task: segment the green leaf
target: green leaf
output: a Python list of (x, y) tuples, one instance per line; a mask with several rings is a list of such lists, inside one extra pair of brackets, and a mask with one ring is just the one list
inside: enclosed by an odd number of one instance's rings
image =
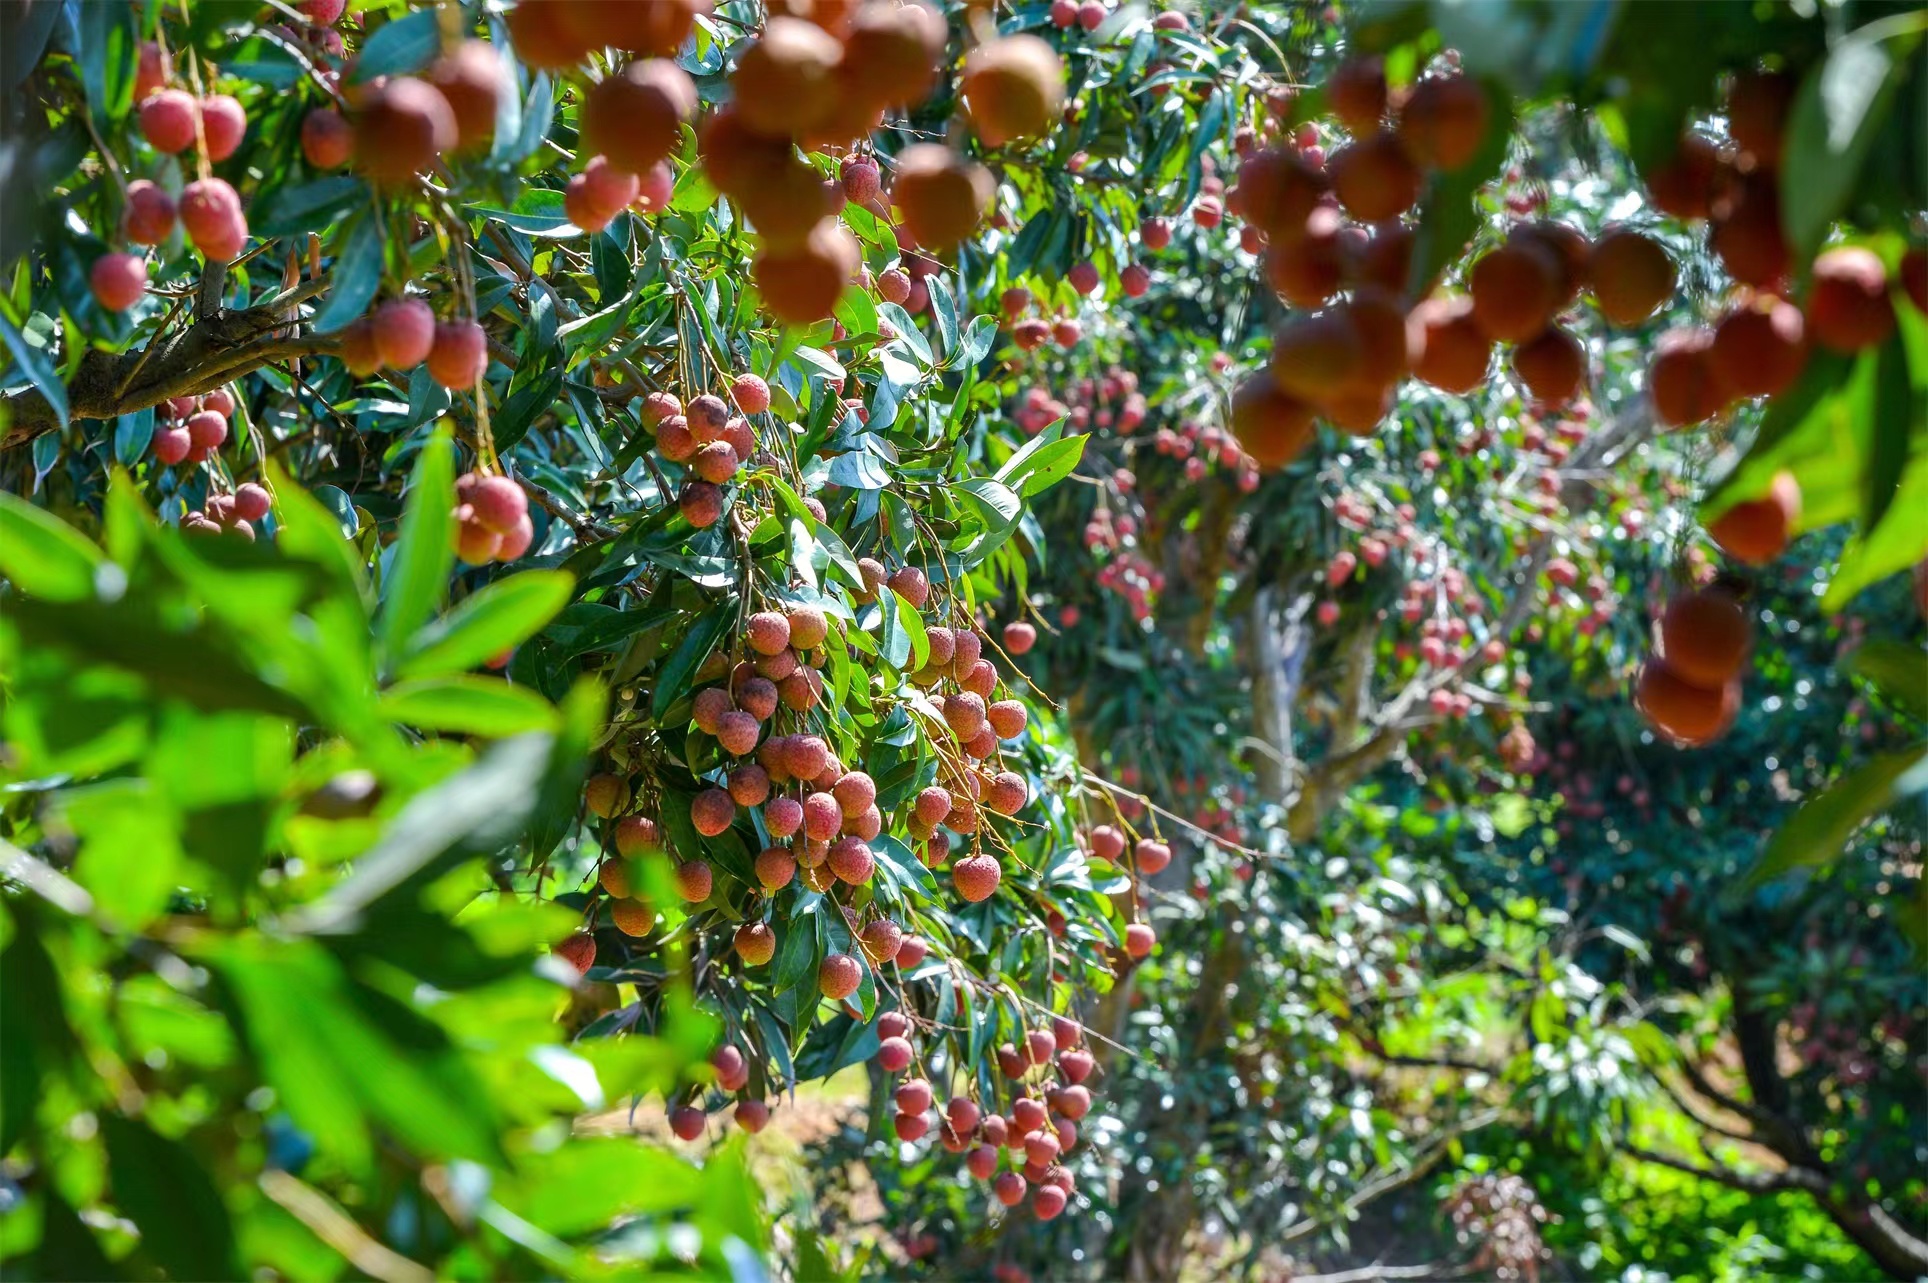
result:
[[(257, 236), (270, 237), (322, 230), (339, 221), (352, 209), (367, 202), (370, 193), (362, 179), (349, 175), (336, 175), (297, 185), (280, 187), (258, 203), (250, 212), (250, 228)], [(337, 253), (345, 258), (347, 247), (339, 247)]]
[(131, 104), (137, 57), (137, 38), (132, 7), (108, 4), (78, 6), (79, 65), (89, 111), (102, 125), (125, 114)]
[(652, 712), (659, 719), (687, 692), (693, 677), (733, 621), (736, 612), (734, 604), (726, 603), (715, 607), (698, 618), (658, 673), (651, 701)]
[(879, 657), (892, 668), (901, 672), (906, 671), (912, 652), (912, 641), (903, 624), (907, 604), (892, 589), (881, 587), (877, 590), (880, 628), (878, 646)]
[(345, 233), (345, 241), (337, 243), (331, 293), (314, 318), (314, 329), (320, 333), (333, 333), (366, 313), (379, 288), (382, 279), (383, 235), (380, 219), (370, 212), (362, 215)]
[(524, 642), (548, 624), (567, 603), (574, 588), (574, 577), (560, 570), (531, 570), (500, 578), (470, 596), (444, 616), (423, 626), (411, 639), (407, 652), (396, 666), (396, 676), (412, 678), (460, 672), (475, 667)]
[(783, 993), (801, 986), (814, 987), (816, 973), (821, 961), (814, 920), (816, 895), (810, 894), (778, 929), (781, 937), (772, 972), (772, 984), (775, 992)]
[(427, 65), (440, 49), (440, 29), (437, 9), (430, 8), (417, 11), (383, 25), (364, 41), (349, 78), (350, 83), (364, 83), (378, 77), (392, 76), (415, 71)]
[(404, 654), (423, 623), (435, 613), (444, 595), (455, 557), (453, 508), (454, 502), (453, 445), (446, 427), (435, 432), (424, 445), (411, 476), (410, 493), (400, 530), (382, 586), (382, 610), (378, 632), (383, 652), (392, 659)]
[(105, 560), (99, 548), (59, 518), (11, 494), (0, 491), (0, 572), (23, 592), (47, 601), (70, 602), (92, 598), (96, 591), (97, 576)]
[(1871, 531), (1882, 522), (1901, 484), (1903, 471), (1908, 462), (1910, 439), (1916, 428), (1921, 407), (1916, 398), (1904, 352), (1898, 336), (1878, 350), (1874, 390), (1874, 414), (1868, 428), (1871, 438), (1864, 474), (1860, 524), (1863, 531)]
[(1783, 222), (1796, 253), (1804, 261), (1814, 255), (1855, 188), (1862, 166), (1888, 115), (1907, 72), (1907, 60), (1920, 37), (1919, 15), (1902, 15), (1862, 27), (1838, 43), (1821, 66), (1808, 74), (1800, 86), (1791, 113), (1781, 183)]
[(499, 679), (464, 675), (400, 683), (384, 694), (380, 704), (383, 714), (394, 721), (424, 730), (497, 738), (534, 731), (554, 731), (560, 722), (555, 708), (534, 692)]
[(178, 880), (183, 857), (179, 837), (180, 820), (168, 798), (144, 779), (117, 779), (60, 794), (61, 813), (83, 841), (72, 872), (76, 881), (90, 892), (105, 916), (123, 930), (140, 931), (164, 911)]
[(1796, 868), (1822, 865), (1836, 860), (1859, 825), (1897, 802), (1904, 792), (1896, 787), (1912, 772), (1917, 778), (1928, 772), (1928, 758), (1918, 748), (1879, 755), (1851, 771), (1807, 802), (1772, 836), (1760, 861), (1739, 884), (1749, 890)]
[[(369, 1161), (365, 1117), (377, 1121), (413, 1153), (432, 1162), (458, 1157), (494, 1164), (502, 1159), (489, 1093), (440, 1027), (396, 999), (348, 976), (341, 962), (313, 940), (286, 941), (245, 935), (222, 938), (203, 958), (220, 973), (244, 1018), (249, 1045), (294, 1121), (356, 1170)], [(233, 1272), (199, 1271), (179, 1277), (236, 1278)]]
[(1021, 468), (1013, 470), (1008, 466), (1000, 471), (998, 479), (1028, 499), (1057, 483), (1073, 471), (1081, 459), (1088, 438), (1082, 434), (1050, 443), (1026, 460)]
[(929, 659), (929, 646), (928, 635), (921, 615), (907, 599), (892, 592), (896, 603), (899, 627), (909, 646), (909, 655), (907, 661), (907, 671), (913, 671), (923, 668)]
[(0, 306), (0, 334), (13, 358), (51, 406), (58, 422), (64, 427), (70, 417), (65, 385), (43, 350), (29, 344), (5, 308)]
[(1870, 682), (1880, 694), (1918, 719), (1928, 720), (1928, 666), (1919, 647), (1905, 642), (1889, 640), (1865, 642), (1849, 656), (1845, 666), (1847, 671)]
[(235, 1235), (229, 1212), (209, 1174), (186, 1147), (155, 1132), (142, 1123), (112, 1112), (101, 1112), (98, 1117), (116, 1204), (141, 1231), (141, 1247), (172, 1279), (233, 1279), (245, 1276), (237, 1256)]
[(379, 843), (357, 860), (353, 874), (319, 900), (302, 908), (284, 923), (292, 931), (331, 935), (353, 929), (369, 906), (400, 887), (450, 865), (465, 856), (499, 853), (513, 846), (534, 811), (545, 775), (553, 767), (551, 749), (557, 742), (547, 735), (527, 734), (492, 744), (473, 765), (412, 798), (388, 825)]

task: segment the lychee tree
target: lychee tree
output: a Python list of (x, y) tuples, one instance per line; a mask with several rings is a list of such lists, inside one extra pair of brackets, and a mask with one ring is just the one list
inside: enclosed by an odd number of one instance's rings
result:
[[(1068, 1000), (1109, 983), (1112, 952), (1142, 940), (1111, 899), (1128, 879), (1072, 842), (1074, 760), (1041, 724), (1023, 674), (978, 627), (979, 604), (1024, 561), (1012, 539), (1034, 498), (1076, 466), (1080, 439), (1025, 442), (978, 417), (975, 389), (996, 329), (938, 260), (972, 232), (992, 189), (967, 140), (1035, 137), (1055, 113), (1063, 71), (1048, 48), (1002, 38), (985, 13), (883, 1), (801, 15), (702, 0), (423, 7), (304, 5), (9, 10), (8, 109), (30, 146), (7, 154), (32, 205), (10, 219), (4, 455), (20, 547), (7, 590), (46, 623), (20, 647), (74, 651), (108, 671), (156, 681), (219, 722), (224, 679), (197, 675), (173, 632), (199, 611), (246, 611), (248, 584), (268, 594), (246, 689), (294, 690), (328, 717), (281, 702), (306, 772), (356, 767), (325, 734), (344, 718), (378, 750), (408, 744), (440, 779), (478, 746), (550, 730), (561, 702), (581, 761), (560, 750), (538, 797), (456, 848), (507, 904), (560, 903), (578, 923), (550, 941), (575, 983), (570, 1044), (627, 1067), (593, 1093), (598, 1104), (647, 1099), (687, 1141), (719, 1110), (753, 1133), (793, 1085), (868, 1059), (896, 1082), (894, 1134), (967, 1157), (985, 1199), (1061, 1213), (1092, 1061)], [(277, 884), (294, 860), (322, 903), (408, 874), (362, 817), (311, 849), (256, 809), (181, 830), (185, 860), (129, 946), (174, 932), (202, 904), (201, 861), (246, 887)], [(131, 756), (68, 759), (42, 724), (9, 759), (11, 828), (36, 878), (92, 862), (47, 822)], [(125, 595), (139, 549), (111, 514), (144, 503), (159, 516), (158, 546), (185, 565), (235, 566), (239, 580), (160, 606)], [(357, 1268), (396, 1250), (387, 1209), (303, 1204)], [(436, 954), (461, 903), (451, 890), (384, 924), (395, 948)], [(353, 582), (356, 613), (301, 593), (291, 556)], [(422, 1185), (465, 1230), (479, 1213), (446, 1172), (423, 1163)], [(392, 838), (417, 854), (453, 844), (425, 802)], [(126, 1181), (61, 1191), (78, 1211), (143, 1196)], [(592, 1205), (567, 1224), (580, 1237), (635, 1209)], [(187, 1122), (120, 1106), (157, 1137), (179, 1142)], [(311, 1094), (288, 1124), (299, 1145), (324, 1121)], [(40, 555), (84, 559), (93, 576), (36, 570)], [(170, 1274), (224, 1274), (219, 1266), (143, 1256)], [(407, 796), (382, 760), (366, 797)], [(242, 896), (231, 925), (265, 930), (259, 902)], [(397, 1000), (420, 1007), (450, 987), (431, 979)], [(59, 1157), (39, 1135), (27, 1163), (41, 1174)], [(22, 688), (45, 701), (63, 679), (48, 670)], [(481, 812), (495, 800), (482, 776), (462, 796)], [(120, 1202), (146, 1240), (162, 1220)], [(496, 942), (510, 963), (529, 963), (522, 937)], [(897, 176), (887, 205), (872, 149)], [(537, 1060), (578, 1088), (572, 1060)], [(519, 1177), (508, 1141), (487, 1156)], [(616, 1172), (614, 1186), (678, 1185)]]

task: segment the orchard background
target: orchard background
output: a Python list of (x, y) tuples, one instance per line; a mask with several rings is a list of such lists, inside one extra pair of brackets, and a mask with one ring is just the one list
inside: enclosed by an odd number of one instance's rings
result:
[(1928, 901), (1920, 873), (1928, 714), (1928, 17), (1893, 5), (901, 3), (897, 0), (540, 0), (478, 3), (36, 0), (0, 6), (0, 442), (0, 1260), (18, 1278), (699, 1276), (812, 1279), (1913, 1278), (1928, 1272)]

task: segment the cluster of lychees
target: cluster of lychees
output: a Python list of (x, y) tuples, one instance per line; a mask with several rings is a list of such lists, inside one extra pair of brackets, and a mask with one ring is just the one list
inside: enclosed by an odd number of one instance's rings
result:
[[(1029, 1030), (1018, 1042), (1004, 1044), (995, 1052), (1000, 1073), (1008, 1085), (1009, 1102), (1002, 1114), (971, 1094), (951, 1096), (936, 1121), (940, 1142), (948, 1152), (965, 1155), (965, 1167), (975, 1179), (990, 1183), (994, 1197), (1005, 1207), (1016, 1207), (1029, 1193), (1033, 1213), (1047, 1221), (1062, 1213), (1075, 1189), (1071, 1174), (1058, 1160), (1080, 1144), (1078, 1124), (1089, 1112), (1094, 1099), (1086, 1081), (1096, 1069), (1096, 1058), (1082, 1046), (1084, 1030), (1069, 1016), (1054, 1016), (1050, 1028)], [(934, 1093), (929, 1079), (919, 1076), (903, 1080), (892, 1092), (894, 1135), (906, 1143), (921, 1140), (930, 1132)], [(911, 1068), (916, 1058), (913, 1019), (902, 1011), (880, 1013), (875, 1023), (880, 1042), (873, 1059), (885, 1073), (895, 1075)]]
[(458, 524), (455, 550), (462, 561), (474, 565), (513, 561), (526, 553), (535, 537), (526, 494), (521, 487), (505, 475), (468, 472), (457, 479), (455, 517)]

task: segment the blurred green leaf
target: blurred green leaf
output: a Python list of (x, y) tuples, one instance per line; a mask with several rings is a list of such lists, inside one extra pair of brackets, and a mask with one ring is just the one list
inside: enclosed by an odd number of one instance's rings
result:
[(22, 591), (51, 602), (74, 602), (94, 597), (98, 573), (104, 559), (99, 548), (58, 517), (11, 494), (0, 492), (0, 571)]
[(117, 1205), (141, 1231), (141, 1251), (175, 1279), (233, 1279), (242, 1277), (233, 1224), (213, 1180), (186, 1147), (151, 1130), (146, 1124), (110, 1111), (99, 1114), (99, 1125), (106, 1149), (109, 1175)]
[(411, 476), (409, 497), (382, 589), (378, 634), (383, 651), (393, 664), (406, 654), (423, 623), (434, 615), (443, 598), (454, 559), (454, 478), (450, 435), (446, 428), (436, 431), (426, 442)]

